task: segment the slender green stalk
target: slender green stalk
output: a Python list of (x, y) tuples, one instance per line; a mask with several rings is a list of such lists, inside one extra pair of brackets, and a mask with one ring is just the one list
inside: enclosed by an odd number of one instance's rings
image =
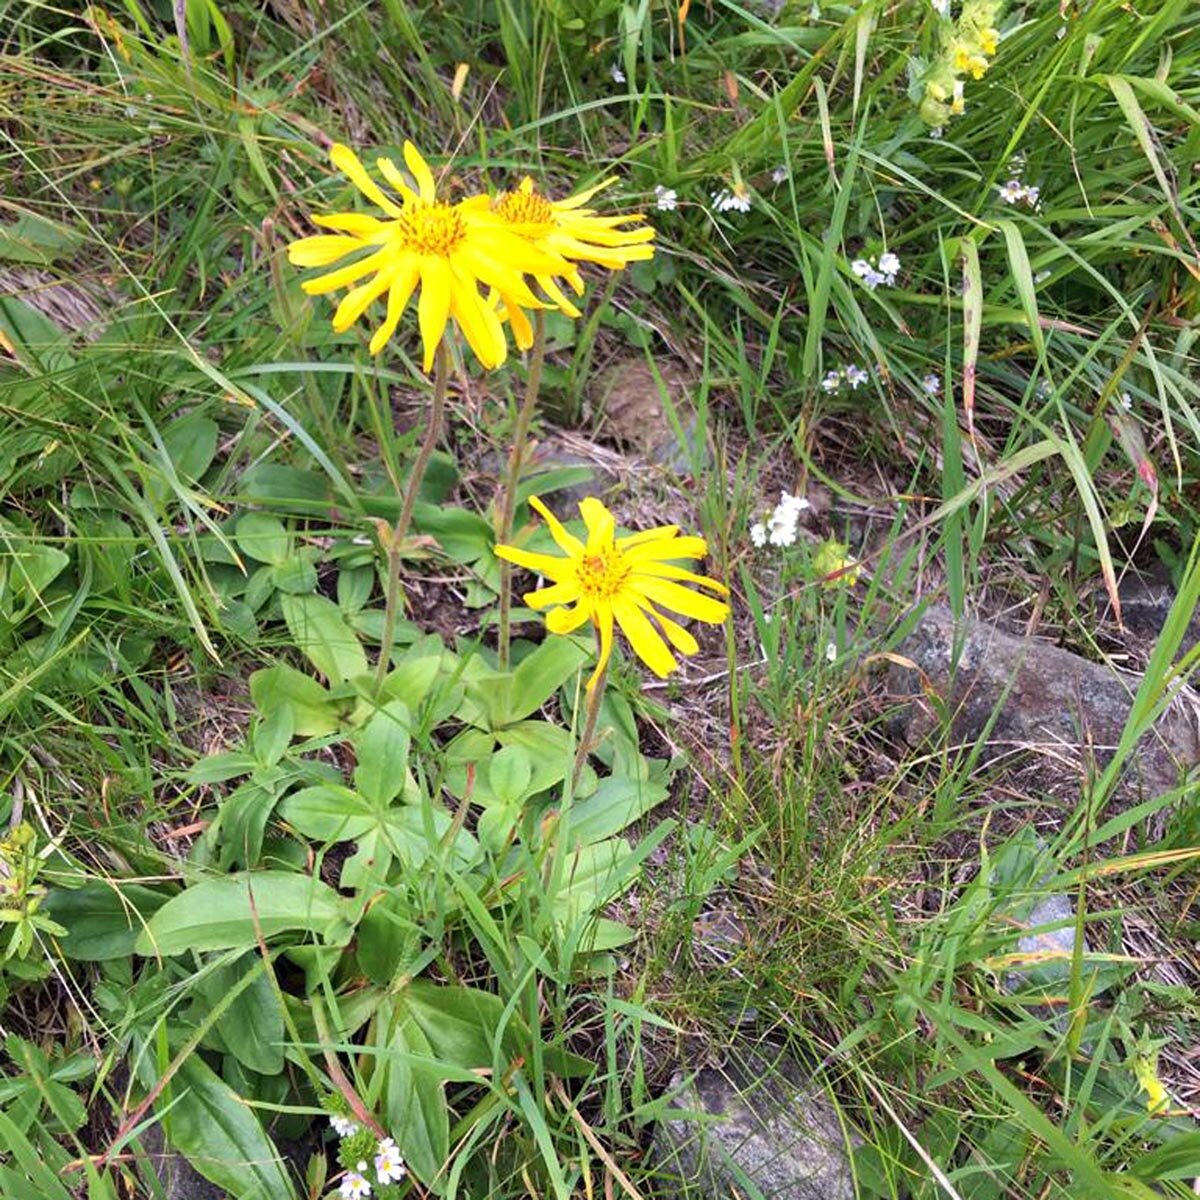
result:
[(443, 339), (436, 350), (434, 389), (426, 434), (412, 468), (397, 521), (388, 536), (387, 553), (388, 574), (387, 579), (384, 624), (375, 676), (375, 691), (379, 692), (389, 669), (400, 597), (400, 570), (402, 546), (410, 526), (416, 499), (429, 461), (440, 438), (449, 376), (449, 354)]
[[(517, 492), (526, 454), (529, 429), (540, 389), (545, 347), (545, 322), (544, 309), (534, 311), (535, 332), (524, 397), (519, 411), (513, 442), (509, 455), (507, 475), (503, 488), (499, 526), (497, 536), (498, 543), (507, 543), (511, 539)], [(506, 670), (509, 662), (512, 564), (500, 559), (500, 578), (498, 624), (498, 664), (501, 670)]]
[(607, 665), (596, 681), (596, 685), (587, 692), (585, 706), (585, 724), (578, 743), (572, 777), (572, 790), (576, 786), (592, 744), (607, 682)]

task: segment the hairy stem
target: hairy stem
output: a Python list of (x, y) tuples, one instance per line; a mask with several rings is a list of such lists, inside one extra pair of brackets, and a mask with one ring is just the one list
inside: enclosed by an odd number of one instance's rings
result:
[[(508, 543), (511, 538), (517, 491), (526, 454), (529, 429), (540, 389), (545, 347), (545, 322), (544, 309), (534, 311), (535, 332), (525, 391), (520, 409), (508, 462), (507, 476), (503, 486), (497, 542), (501, 544)], [(498, 619), (498, 665), (501, 670), (506, 670), (509, 662), (512, 564), (501, 559)]]
[(436, 350), (434, 389), (426, 434), (412, 468), (397, 521), (390, 533), (387, 549), (387, 579), (384, 624), (375, 676), (375, 689), (378, 694), (388, 673), (400, 599), (400, 573), (402, 545), (408, 533), (418, 492), (430, 459), (440, 438), (449, 376), (449, 354), (443, 339)]

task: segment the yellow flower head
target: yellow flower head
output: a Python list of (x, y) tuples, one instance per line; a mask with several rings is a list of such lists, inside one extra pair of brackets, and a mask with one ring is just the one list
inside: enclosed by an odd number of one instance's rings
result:
[(989, 56), (994, 56), (997, 50), (999, 38), (999, 32), (993, 27), (985, 27), (979, 31), (979, 42), (982, 53)]
[(676, 565), (676, 560), (697, 560), (708, 552), (702, 537), (680, 536), (678, 526), (659, 527), (626, 537), (615, 537), (615, 518), (598, 499), (588, 497), (578, 505), (587, 530), (586, 543), (571, 535), (536, 496), (529, 502), (544, 519), (564, 558), (527, 551), (513, 546), (496, 545), (497, 556), (549, 578), (551, 584), (524, 595), (525, 602), (536, 610), (552, 608), (545, 618), (549, 631), (566, 635), (590, 621), (599, 636), (599, 659), (587, 687), (594, 689), (611, 656), (614, 622), (622, 629), (635, 653), (658, 677), (665, 677), (680, 666), (670, 647), (683, 654), (695, 654), (699, 648), (693, 634), (659, 610), (658, 606), (706, 623), (722, 624), (730, 614), (727, 602), (683, 586), (687, 582), (725, 597), (729, 590), (719, 582)]
[[(624, 228), (643, 219), (639, 212), (602, 216), (583, 206), (593, 195), (617, 182), (612, 178), (563, 200), (553, 200), (539, 193), (528, 175), (517, 188), (492, 197), (476, 196), (463, 203), (481, 218), (485, 216), (540, 250), (566, 261), (567, 269), (535, 276), (540, 287), (557, 308), (575, 319), (581, 314), (558, 286), (555, 274), (564, 279), (578, 295), (583, 293), (583, 281), (575, 263), (589, 262), (617, 271), (632, 262), (652, 258), (654, 229), (646, 225)], [(528, 349), (533, 340), (532, 328), (517, 298), (497, 288), (519, 348)]]
[(334, 315), (333, 328), (340, 333), (355, 323), (375, 300), (387, 296), (386, 318), (371, 338), (370, 351), (377, 354), (392, 335), (419, 284), (418, 321), (424, 347), (424, 370), (429, 371), (449, 320), (453, 320), (484, 367), (490, 370), (505, 361), (507, 345), (498, 314), (480, 295), (479, 284), (494, 288), (528, 307), (544, 307), (524, 283), (523, 273), (544, 274), (568, 270), (570, 265), (494, 222), (480, 221), (468, 203), (450, 204), (438, 199), (432, 171), (412, 143), (406, 141), (402, 153), (418, 189), (414, 192), (390, 158), (377, 159), (378, 170), (400, 197), (400, 204), (380, 190), (350, 147), (334, 144), (330, 159), (364, 195), (386, 213), (386, 219), (354, 212), (313, 217), (315, 223), (335, 233), (303, 238), (289, 245), (289, 261), (300, 267), (326, 267), (352, 254), (360, 255), (351, 263), (304, 283), (306, 293), (319, 296), (349, 286)]

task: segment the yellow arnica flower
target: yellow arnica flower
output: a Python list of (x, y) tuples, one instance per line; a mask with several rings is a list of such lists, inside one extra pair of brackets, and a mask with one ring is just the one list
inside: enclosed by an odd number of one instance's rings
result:
[(549, 578), (551, 584), (524, 595), (525, 602), (534, 610), (551, 609), (546, 618), (549, 631), (567, 635), (589, 621), (599, 636), (599, 658), (587, 687), (594, 690), (608, 663), (612, 651), (614, 622), (622, 629), (636, 655), (659, 677), (665, 677), (680, 666), (671, 648), (687, 656), (700, 649), (692, 634), (659, 609), (664, 608), (687, 617), (711, 624), (724, 623), (730, 612), (727, 602), (684, 586), (688, 583), (726, 597), (729, 591), (723, 584), (677, 565), (678, 560), (698, 560), (707, 554), (706, 542), (698, 536), (680, 536), (678, 526), (658, 527), (617, 539), (614, 517), (598, 499), (588, 497), (578, 505), (587, 531), (586, 543), (571, 535), (537, 497), (529, 502), (546, 521), (553, 539), (566, 557), (537, 553), (506, 545), (495, 546), (497, 556)]
[(400, 197), (400, 204), (384, 193), (348, 146), (334, 144), (330, 159), (364, 195), (386, 213), (386, 219), (354, 212), (312, 217), (317, 225), (337, 232), (303, 238), (288, 246), (289, 260), (299, 267), (325, 267), (356, 253), (355, 261), (302, 284), (308, 295), (319, 295), (350, 287), (336, 309), (332, 325), (339, 333), (351, 327), (377, 299), (387, 296), (386, 318), (371, 338), (370, 351), (377, 354), (390, 339), (419, 284), (418, 321), (424, 347), (424, 371), (429, 371), (449, 320), (453, 320), (483, 366), (489, 370), (503, 363), (508, 348), (499, 316), (480, 294), (480, 283), (532, 308), (544, 306), (523, 282), (523, 273), (544, 274), (569, 269), (569, 265), (494, 221), (480, 221), (473, 207), (439, 201), (432, 171), (411, 142), (403, 144), (404, 160), (418, 188), (414, 192), (390, 158), (377, 159), (378, 170)]
[[(573, 318), (581, 314), (558, 285), (554, 275), (564, 278), (578, 296), (583, 293), (583, 282), (575, 263), (590, 262), (615, 271), (634, 261), (649, 260), (653, 255), (654, 228), (635, 224), (643, 219), (640, 213), (601, 215), (583, 205), (597, 193), (617, 182), (613, 177), (563, 200), (553, 200), (539, 193), (528, 175), (514, 191), (502, 192), (493, 197), (475, 196), (463, 202), (477, 217), (490, 216), (498, 224), (536, 248), (570, 263), (566, 270), (549, 273), (534, 272), (538, 285), (555, 306)], [(533, 330), (518, 297), (496, 288), (519, 347), (527, 350), (533, 343)]]

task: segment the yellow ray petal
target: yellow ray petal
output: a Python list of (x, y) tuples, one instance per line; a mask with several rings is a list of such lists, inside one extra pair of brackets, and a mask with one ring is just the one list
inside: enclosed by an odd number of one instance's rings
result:
[(599, 653), (596, 666), (587, 684), (587, 691), (592, 692), (598, 684), (600, 678), (608, 664), (611, 655), (613, 642), (613, 614), (611, 606), (604, 605), (592, 614), (592, 619), (598, 633), (599, 641)]
[(373, 354), (379, 353), (391, 338), (408, 303), (419, 278), (419, 269), (415, 256), (411, 256), (398, 266), (388, 296), (387, 314), (383, 323), (373, 336), (369, 345), (369, 351)]
[(332, 324), (335, 332), (343, 332), (352, 326), (365, 311), (373, 301), (383, 295), (391, 285), (393, 274), (391, 270), (380, 271), (375, 278), (349, 291), (341, 301), (334, 315)]
[(503, 300), (506, 316), (512, 329), (515, 342), (520, 350), (527, 350), (532, 347), (534, 340), (533, 328), (523, 309), (506, 296)]
[(307, 279), (299, 286), (310, 296), (321, 296), (356, 283), (365, 275), (371, 275), (387, 266), (391, 255), (385, 250), (376, 250), (374, 254), (369, 254), (364, 258), (324, 275), (319, 275), (314, 279)]
[(390, 185), (409, 204), (414, 204), (418, 202), (418, 197), (408, 184), (392, 159), (385, 157), (381, 157), (376, 160), (376, 164), (380, 172)]
[(575, 319), (581, 316), (580, 310), (570, 301), (558, 287), (551, 275), (537, 275), (536, 280), (548, 298), (565, 314)]
[(529, 505), (544, 518), (553, 539), (563, 552), (572, 558), (577, 560), (583, 557), (585, 551), (583, 543), (573, 535), (569, 533), (557, 518), (544, 504), (537, 496), (529, 496)]
[(555, 605), (568, 605), (578, 600), (581, 594), (578, 583), (573, 577), (526, 594), (522, 597), (528, 606), (537, 610)]
[(403, 216), (403, 210), (388, 197), (369, 176), (365, 168), (353, 150), (343, 144), (337, 143), (331, 147), (330, 157), (335, 167), (342, 171), (361, 192), (393, 217)]
[(706, 623), (717, 624), (723, 623), (729, 615), (729, 606), (724, 602), (669, 581), (636, 575), (629, 580), (628, 587), (639, 595), (671, 611)]
[[(561, 635), (572, 633), (586, 622), (590, 616), (590, 611), (586, 603), (580, 603), (573, 608), (559, 607), (546, 614), (547, 629), (551, 632)], [(528, 601), (528, 596), (524, 598)]]
[(676, 538), (680, 531), (680, 527), (676, 525), (668, 525), (651, 528), (634, 534), (616, 539), (616, 547), (623, 551), (651, 542)]
[(632, 573), (632, 578), (647, 578), (668, 579), (695, 584), (709, 589), (726, 597), (729, 593), (728, 588), (718, 580), (689, 571), (670, 563), (657, 563), (637, 564)]
[(432, 203), (436, 201), (436, 186), (432, 172), (425, 160), (412, 142), (406, 140), (403, 146), (403, 155), (407, 166), (418, 186), (418, 192), (421, 199), (427, 203)]
[(588, 532), (585, 554), (595, 556), (612, 547), (615, 528), (615, 520), (611, 512), (595, 497), (585, 497), (578, 506)]
[(556, 210), (567, 211), (581, 207), (593, 196), (617, 183), (618, 177), (609, 177), (590, 188), (561, 200), (551, 202), (551, 206)]
[(696, 654), (699, 650), (699, 644), (691, 633), (668, 616), (654, 609), (649, 609), (655, 621), (661, 628), (673, 646), (682, 653), (686, 655)]
[(337, 213), (326, 215), (313, 215), (310, 220), (322, 227), (353, 235), (359, 238), (365, 238), (378, 233), (386, 228), (386, 224), (372, 215), (356, 213)]
[(338, 235), (315, 235), (303, 238), (288, 245), (288, 259), (293, 265), (303, 267), (316, 267), (328, 265), (363, 248), (363, 244), (357, 237)]
[(503, 544), (499, 544), (494, 547), (494, 553), (498, 557), (558, 582), (567, 582), (575, 577), (574, 565), (570, 560), (564, 559)]
[(629, 641), (631, 647), (640, 659), (660, 678), (665, 677), (678, 667), (678, 663), (658, 632), (654, 628), (641, 608), (630, 599), (619, 597), (613, 603), (613, 614)]
[(485, 369), (494, 369), (506, 359), (507, 348), (502, 329), (489, 323), (474, 281), (451, 266), (450, 311), (468, 343)]
[(648, 539), (639, 544), (632, 545), (626, 552), (626, 557), (631, 564), (639, 564), (680, 559), (686, 560), (703, 558), (707, 553), (707, 546), (704, 539), (697, 536), (689, 536), (666, 538), (652, 541)]
[(433, 365), (436, 350), (444, 334), (451, 304), (451, 273), (447, 259), (425, 256), (420, 261), (421, 291), (418, 308), (418, 319), (424, 350), (423, 370), (428, 373)]

